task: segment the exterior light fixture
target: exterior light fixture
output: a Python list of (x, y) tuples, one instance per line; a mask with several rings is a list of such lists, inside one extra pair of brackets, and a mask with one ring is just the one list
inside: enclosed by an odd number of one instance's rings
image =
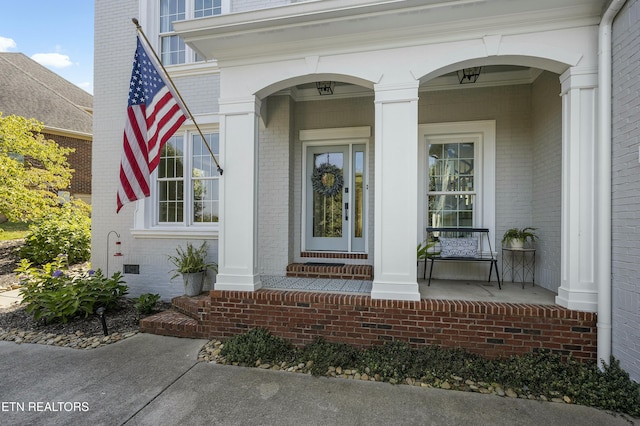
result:
[(469, 68), (465, 68), (457, 71), (457, 75), (459, 80), (459, 83), (462, 84), (475, 83), (479, 77), (482, 67), (473, 67)]
[(331, 95), (333, 94), (334, 86), (334, 82), (330, 81), (319, 81), (321, 82), (316, 82), (316, 87), (318, 91), (319, 95)]

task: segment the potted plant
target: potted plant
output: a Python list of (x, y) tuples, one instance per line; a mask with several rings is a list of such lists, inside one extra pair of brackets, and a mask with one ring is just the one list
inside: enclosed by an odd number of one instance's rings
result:
[(185, 249), (179, 246), (176, 249), (177, 254), (168, 256), (169, 261), (176, 267), (169, 272), (173, 272), (172, 279), (182, 274), (185, 290), (185, 295), (190, 296), (196, 296), (201, 293), (205, 276), (208, 269), (212, 269), (217, 273), (217, 264), (214, 262), (207, 262), (206, 259), (208, 247), (205, 241), (198, 249), (188, 242)]
[(522, 249), (527, 241), (535, 241), (537, 237), (534, 232), (538, 228), (528, 227), (523, 228), (512, 228), (507, 230), (503, 236), (502, 240), (502, 244), (504, 247), (508, 246), (515, 249)]

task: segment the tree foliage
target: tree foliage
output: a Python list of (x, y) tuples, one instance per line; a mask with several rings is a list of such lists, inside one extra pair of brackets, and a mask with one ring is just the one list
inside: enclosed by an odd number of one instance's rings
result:
[(13, 114), (4, 118), (0, 112), (0, 212), (12, 221), (30, 221), (48, 214), (59, 204), (58, 191), (69, 187), (73, 171), (67, 161), (67, 155), (75, 150), (71, 148), (60, 147), (55, 141), (46, 139), (39, 133), (43, 128), (43, 124), (34, 119), (27, 119)]

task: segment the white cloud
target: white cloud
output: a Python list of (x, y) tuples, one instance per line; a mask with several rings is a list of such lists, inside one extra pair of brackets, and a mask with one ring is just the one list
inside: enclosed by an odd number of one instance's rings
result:
[(31, 58), (42, 65), (51, 67), (56, 68), (65, 68), (70, 66), (74, 64), (70, 60), (69, 56), (58, 53), (37, 53), (33, 55), (32, 54)]
[(0, 52), (7, 52), (11, 49), (15, 49), (17, 46), (16, 42), (13, 39), (0, 36)]

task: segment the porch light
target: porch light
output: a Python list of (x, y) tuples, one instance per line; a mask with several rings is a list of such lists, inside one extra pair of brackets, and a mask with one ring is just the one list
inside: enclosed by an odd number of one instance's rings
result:
[(332, 95), (333, 93), (334, 86), (334, 82), (330, 81), (323, 81), (319, 82), (316, 82), (316, 87), (318, 91), (319, 95)]
[(459, 80), (459, 83), (462, 84), (475, 83), (479, 77), (482, 67), (474, 67), (470, 68), (466, 68), (457, 71), (457, 75)]

